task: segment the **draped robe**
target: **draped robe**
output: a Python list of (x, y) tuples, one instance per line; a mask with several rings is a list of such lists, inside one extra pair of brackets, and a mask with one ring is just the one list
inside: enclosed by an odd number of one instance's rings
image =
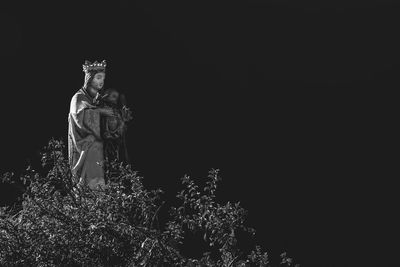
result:
[(68, 132), (68, 142), (69, 162), (72, 172), (77, 179), (79, 179), (78, 185), (86, 184), (92, 189), (97, 189), (105, 186), (104, 177), (104, 162), (103, 141), (100, 132), (100, 113), (98, 108), (92, 104), (94, 99), (83, 89), (80, 89), (71, 99), (69, 116), (68, 119), (69, 123)]

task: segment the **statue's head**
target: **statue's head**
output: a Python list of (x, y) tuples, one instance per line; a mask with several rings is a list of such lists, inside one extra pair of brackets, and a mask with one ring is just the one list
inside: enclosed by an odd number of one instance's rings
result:
[(83, 88), (87, 90), (87, 91), (92, 97), (96, 96), (97, 92), (101, 90), (103, 87), (106, 74), (106, 61), (104, 60), (100, 63), (99, 64), (96, 60), (94, 63), (90, 63), (92, 62), (86, 60), (84, 65), (83, 63), (83, 70), (85, 73), (85, 80)]
[(119, 93), (116, 89), (112, 88), (110, 88), (105, 90), (104, 95), (106, 96), (105, 101), (109, 103), (117, 105), (118, 103), (119, 105)]

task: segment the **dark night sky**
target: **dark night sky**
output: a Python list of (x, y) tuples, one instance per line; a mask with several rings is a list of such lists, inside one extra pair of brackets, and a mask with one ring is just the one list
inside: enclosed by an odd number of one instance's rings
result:
[(395, 256), (398, 251), (398, 201), (395, 177), (389, 170), (395, 159), (388, 156), (390, 128), (395, 122), (387, 118), (392, 113), (390, 89), (398, 89), (400, 42), (398, 38), (399, 10), (391, 1), (364, 1), (361, 6), (354, 1), (326, 1), (324, 5), (311, 1), (248, 1), (227, 3), (182, 1), (125, 1), (105, 4), (35, 3), (12, 6), (0, 11), (1, 43), (1, 83), (2, 87), (1, 172), (22, 168), (29, 158), (34, 158), (51, 136), (66, 138), (68, 109), (71, 97), (84, 82), (81, 66), (85, 59), (94, 60), (106, 59), (108, 63), (106, 87), (116, 87), (125, 93), (136, 118), (129, 128), (129, 147), (134, 166), (145, 179), (146, 186), (164, 188), (168, 197), (173, 197), (179, 188), (179, 178), (186, 174), (196, 178), (205, 177), (210, 168), (219, 168), (223, 179), (219, 192), (221, 200), (240, 201), (249, 212), (248, 224), (256, 228), (259, 242), (275, 257), (284, 249), (303, 266), (384, 266), (399, 263)]

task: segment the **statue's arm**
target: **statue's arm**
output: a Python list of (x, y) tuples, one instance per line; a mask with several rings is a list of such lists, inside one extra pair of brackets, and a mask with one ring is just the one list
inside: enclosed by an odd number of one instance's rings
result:
[(113, 116), (113, 112), (111, 109), (103, 108), (98, 107), (90, 103), (89, 99), (88, 99), (83, 95), (76, 94), (72, 99), (71, 102), (70, 112), (78, 128), (82, 131), (92, 135), (98, 140), (102, 140), (101, 136), (100, 125), (100, 121), (101, 115), (109, 116)]
[(75, 94), (71, 101), (70, 111), (77, 127), (79, 128), (81, 132), (85, 132), (86, 134), (93, 135), (97, 139), (101, 140), (100, 133), (100, 115), (97, 107), (90, 103), (89, 99), (83, 95)]
[(86, 129), (87, 129), (93, 134), (96, 139), (101, 140), (102, 140), (101, 136), (100, 125), (100, 110), (95, 108), (91, 108), (89, 109), (85, 109), (83, 112), (83, 123)]

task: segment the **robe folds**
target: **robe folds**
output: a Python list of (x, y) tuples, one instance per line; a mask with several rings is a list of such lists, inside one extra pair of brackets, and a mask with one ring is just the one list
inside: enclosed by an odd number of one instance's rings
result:
[(69, 163), (73, 174), (77, 181), (79, 186), (86, 184), (92, 189), (98, 189), (105, 186), (104, 175), (104, 162), (103, 141), (100, 132), (100, 113), (98, 108), (93, 105), (93, 99), (84, 89), (80, 89), (71, 99), (70, 108), (68, 119), (69, 124), (68, 131), (68, 145)]

